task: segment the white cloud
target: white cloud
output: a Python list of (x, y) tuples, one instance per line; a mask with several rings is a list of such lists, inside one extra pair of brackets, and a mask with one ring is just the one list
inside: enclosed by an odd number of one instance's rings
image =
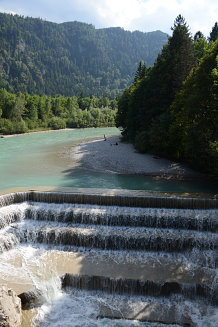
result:
[(138, 1), (134, 0), (119, 0), (121, 1), (113, 0), (106, 0), (102, 2), (99, 1), (98, 8), (97, 6), (97, 11), (102, 22), (103, 23), (104, 22), (109, 26), (119, 26), (123, 27), (127, 29), (131, 27), (131, 23), (134, 19), (139, 18), (141, 14), (140, 11), (140, 5)]
[(213, 0), (176, 0), (149, 0), (145, 1), (139, 0), (91, 0), (91, 2), (95, 4), (99, 22), (105, 26), (120, 26), (132, 30), (139, 29), (137, 30), (149, 31), (159, 29), (169, 33), (174, 21), (178, 14), (182, 14), (185, 18), (189, 25), (193, 34), (200, 29), (204, 34), (208, 34), (215, 22), (218, 16), (218, 2)]
[(78, 7), (84, 8), (84, 11), (88, 11), (93, 18), (93, 23), (98, 27), (120, 26), (129, 30), (141, 30), (146, 32), (159, 29), (170, 34), (170, 28), (178, 14), (182, 14), (186, 20), (193, 34), (200, 29), (205, 35), (208, 35), (217, 19), (218, 15), (218, 0), (136, 0), (68, 0), (68, 4), (77, 3)]
[(76, 20), (93, 24), (97, 27), (119, 26), (129, 30), (141, 30), (146, 32), (159, 29), (170, 34), (170, 28), (178, 14), (182, 14), (186, 20), (193, 34), (200, 29), (207, 37), (218, 17), (218, 0), (125, 0), (36, 0), (0, 0), (0, 11), (15, 12), (19, 14), (45, 18), (52, 21), (58, 22), (71, 21)]

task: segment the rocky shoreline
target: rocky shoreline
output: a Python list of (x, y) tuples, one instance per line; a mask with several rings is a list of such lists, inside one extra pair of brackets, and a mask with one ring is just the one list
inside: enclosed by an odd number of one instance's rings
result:
[(22, 322), (21, 299), (20, 301), (20, 299), (13, 290), (7, 287), (7, 285), (0, 285), (0, 327), (20, 327)]
[(132, 144), (128, 143), (120, 142), (120, 136), (99, 139), (98, 140), (82, 143), (73, 147), (65, 154), (71, 158), (74, 166), (82, 167), (96, 171), (123, 174), (140, 174), (159, 177), (159, 178), (172, 179), (197, 178), (200, 174), (179, 163), (175, 162), (149, 154), (143, 154), (136, 152)]

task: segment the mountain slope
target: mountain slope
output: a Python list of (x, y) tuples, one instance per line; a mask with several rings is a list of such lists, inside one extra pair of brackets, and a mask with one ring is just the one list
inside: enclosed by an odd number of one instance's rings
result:
[(78, 95), (82, 92), (86, 95), (94, 94), (98, 96), (106, 94), (113, 97), (118, 94), (131, 83), (134, 74), (140, 60), (144, 60), (147, 66), (152, 65), (163, 46), (167, 41), (167, 35), (159, 31), (147, 33), (126, 31), (120, 28), (95, 29), (93, 25), (77, 22), (71, 22), (58, 24), (32, 18), (0, 13), (0, 88), (5, 88), (9, 91), (14, 92), (20, 91), (29, 93), (46, 94)]

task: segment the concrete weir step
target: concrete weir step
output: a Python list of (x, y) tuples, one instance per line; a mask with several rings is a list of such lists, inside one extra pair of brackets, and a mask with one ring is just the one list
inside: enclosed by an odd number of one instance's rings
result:
[(4, 253), (2, 252), (9, 250), (15, 246), (19, 243), (19, 241), (16, 236), (16, 235), (12, 233), (7, 233), (9, 234), (3, 235), (0, 231), (0, 253)]
[(143, 296), (168, 297), (175, 294), (180, 294), (184, 296), (189, 299), (194, 299), (197, 297), (201, 297), (208, 300), (212, 304), (218, 305), (218, 288), (211, 290), (211, 288), (205, 285), (201, 284), (186, 284), (179, 282), (156, 282), (149, 280), (124, 279), (120, 278), (116, 278), (101, 276), (78, 275), (66, 274), (62, 277), (62, 288), (71, 287), (76, 289), (89, 290), (97, 290), (102, 291), (113, 294), (115, 293), (120, 294), (141, 295)]
[[(17, 276), (14, 285), (18, 288), (24, 309), (30, 306), (36, 307), (50, 301), (54, 294), (59, 296), (72, 295), (68, 303), (78, 297), (83, 297), (83, 302), (92, 297), (99, 308), (97, 317), (132, 319), (170, 324), (178, 324), (196, 327), (195, 313), (210, 319), (217, 314), (218, 298), (217, 270), (218, 262), (218, 226), (217, 213), (218, 201), (214, 199), (144, 196), (124, 196), (120, 194), (82, 194), (50, 192), (32, 192), (16, 193), (0, 197), (0, 251), (4, 266), (0, 274), (0, 280), (13, 282), (13, 276)], [(57, 301), (51, 310), (56, 310)]]
[[(89, 292), (85, 296), (95, 295), (98, 299), (99, 309), (98, 317), (105, 317), (123, 319), (135, 319), (143, 321), (148, 321), (168, 323), (180, 323), (192, 326), (193, 323), (190, 310), (190, 306), (186, 303), (192, 302), (191, 307), (197, 307), (204, 312), (210, 306), (218, 303), (217, 295), (209, 296), (206, 288), (201, 285), (184, 285), (180, 283), (172, 283), (168, 282), (160, 283), (156, 283), (149, 281), (117, 278), (89, 275), (80, 275), (64, 274), (61, 278), (63, 291), (74, 294), (83, 291)], [(43, 292), (38, 288), (19, 294), (21, 300), (23, 309), (37, 306), (43, 303)], [(100, 299), (103, 294), (105, 299), (102, 302)], [(195, 301), (198, 296), (198, 302)], [(203, 310), (200, 306), (204, 306)]]
[[(182, 309), (182, 305), (164, 298), (141, 297), (137, 296), (130, 297), (125, 295), (111, 294), (105, 295), (105, 292), (97, 291), (88, 291), (72, 289), (68, 287), (68, 288), (64, 290), (65, 294), (66, 294), (79, 302), (81, 297), (85, 298), (88, 297), (98, 307), (97, 309), (98, 313), (97, 318), (123, 319), (153, 322), (158, 322), (166, 324), (180, 324), (183, 326), (196, 326), (193, 321), (189, 305), (185, 305)], [(39, 290), (33, 289), (31, 291), (22, 293), (19, 296), (21, 300), (23, 310), (39, 306), (43, 303), (43, 297)], [(205, 311), (205, 306), (201, 303), (191, 303), (194, 304), (198, 311)]]
[[(135, 320), (147, 322), (154, 322), (166, 324), (178, 324), (184, 326), (193, 326), (194, 324), (191, 314), (188, 310), (181, 310), (181, 304), (175, 303), (171, 303), (165, 300), (159, 301), (153, 298), (139, 298), (135, 297), (130, 300), (120, 296), (118, 299), (114, 299), (105, 303), (102, 301), (99, 306), (99, 312), (98, 317), (102, 318), (119, 319)], [(97, 295), (99, 298), (99, 293)], [(198, 308), (199, 311), (199, 305)]]
[[(214, 268), (214, 263), (211, 262), (211, 267), (209, 267), (207, 262), (205, 261), (203, 266), (203, 260), (206, 260), (211, 255), (211, 251), (201, 251), (198, 253), (164, 253), (153, 252), (145, 253), (138, 251), (117, 251), (99, 250), (93, 249), (89, 251), (83, 249), (71, 248), (71, 251), (64, 251), (62, 247), (57, 247), (39, 256), (37, 260), (29, 263), (31, 267), (31, 271), (37, 271), (41, 266), (43, 273), (43, 280), (49, 280), (51, 277), (51, 267), (59, 276), (68, 273), (74, 275), (94, 275), (107, 277), (111, 277), (116, 279), (143, 280), (151, 281), (155, 283), (180, 283), (186, 285), (193, 285), (198, 284), (203, 285), (207, 288), (212, 288), (216, 279), (216, 271)], [(15, 268), (20, 279), (20, 284), (22, 284), (23, 277), (21, 264), (22, 262), (22, 254), (16, 253), (16, 264)], [(25, 279), (25, 284), (22, 289), (18, 288), (20, 293), (23, 290), (27, 291), (34, 286), (32, 279)], [(0, 274), (0, 283), (3, 275)], [(11, 277), (7, 280), (12, 283)], [(36, 243), (36, 247), (41, 246)], [(8, 282), (4, 278), (3, 282)]]
[(166, 251), (168, 252), (175, 251), (179, 252), (195, 248), (203, 250), (208, 249), (214, 250), (218, 248), (218, 235), (215, 233), (168, 229), (133, 227), (123, 227), (83, 225), (76, 225), (73, 227), (58, 223), (58, 225), (50, 223), (49, 225), (45, 222), (38, 222), (36, 223), (29, 223), (22, 225), (19, 229), (14, 231), (21, 242), (29, 242), (68, 246), (72, 246), (115, 250), (129, 250)]
[(113, 294), (115, 293), (120, 294), (141, 295), (143, 296), (168, 297), (175, 294), (180, 294), (184, 296), (189, 299), (194, 299), (197, 297), (201, 297), (207, 300), (214, 305), (218, 305), (218, 288), (212, 289), (206, 285), (200, 284), (186, 284), (179, 282), (156, 282), (149, 280), (126, 279), (101, 276), (78, 275), (66, 274), (62, 277), (62, 288), (71, 287), (76, 289), (89, 290), (97, 290), (102, 291)]
[(31, 202), (38, 202), (64, 204), (63, 203), (73, 204), (77, 203), (82, 204), (92, 204), (104, 206), (138, 207), (147, 208), (162, 208), (197, 209), (218, 209), (218, 202), (215, 196), (211, 198), (193, 197), (189, 195), (183, 197), (179, 194), (173, 194), (169, 196), (169, 194), (157, 192), (158, 193), (140, 191), (126, 190), (115, 190), (91, 189), (74, 189), (74, 192), (71, 188), (65, 191), (62, 190), (61, 192), (48, 190), (44, 191), (31, 190), (23, 190), (13, 193), (5, 194), (0, 196), (0, 207), (6, 206), (17, 203), (22, 203), (26, 201)]
[(217, 218), (218, 210), (202, 210), (154, 208), (138, 208), (111, 206), (88, 205), (80, 204), (63, 204), (28, 202), (21, 204), (13, 204), (7, 207), (0, 208), (0, 228), (10, 224), (13, 222), (25, 219), (41, 220), (71, 223), (76, 224), (101, 225), (110, 226), (124, 226), (141, 227), (164, 228), (182, 229), (193, 230), (218, 232), (218, 222)]
[(217, 210), (197, 210), (183, 209), (149, 208), (137, 208), (112, 206), (85, 205), (73, 204), (74, 205), (58, 204), (32, 203), (27, 204), (25, 211), (25, 218), (37, 220), (44, 220), (64, 222), (70, 222), (74, 224), (102, 225), (111, 226), (128, 226), (141, 227), (164, 228), (186, 229), (218, 232)]

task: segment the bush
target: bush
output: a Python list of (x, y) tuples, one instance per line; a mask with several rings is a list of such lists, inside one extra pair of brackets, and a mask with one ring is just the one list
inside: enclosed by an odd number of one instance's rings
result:
[(4, 134), (17, 134), (24, 133), (28, 131), (28, 129), (24, 121), (22, 120), (18, 122), (16, 121), (12, 121), (8, 119), (0, 119), (0, 132)]
[(149, 151), (150, 147), (149, 136), (147, 132), (145, 131), (143, 131), (141, 132), (136, 135), (134, 145), (137, 150), (142, 153), (144, 153), (148, 151)]
[(11, 134), (15, 133), (13, 131), (13, 126), (12, 122), (8, 119), (0, 119), (0, 132), (4, 134)]
[(24, 121), (22, 120), (18, 122), (13, 122), (13, 126), (14, 130), (13, 133), (20, 134), (20, 133), (24, 133), (28, 132), (28, 129)]
[(58, 117), (52, 117), (49, 121), (49, 122), (48, 126), (53, 129), (57, 130), (58, 129), (62, 129), (66, 128), (66, 124), (65, 120), (62, 119)]

